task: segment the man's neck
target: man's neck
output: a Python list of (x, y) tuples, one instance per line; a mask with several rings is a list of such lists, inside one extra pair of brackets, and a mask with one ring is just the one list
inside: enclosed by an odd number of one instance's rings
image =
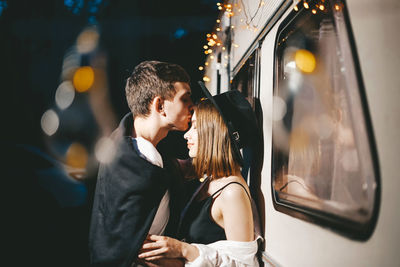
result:
[(147, 140), (153, 144), (155, 148), (159, 142), (164, 138), (166, 137), (168, 133), (167, 129), (161, 126), (159, 122), (151, 117), (135, 117), (133, 127), (133, 131), (132, 136), (136, 138), (141, 137)]

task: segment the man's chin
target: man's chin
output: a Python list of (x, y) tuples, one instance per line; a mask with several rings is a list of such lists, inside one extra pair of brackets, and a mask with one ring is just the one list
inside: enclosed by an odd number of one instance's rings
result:
[(182, 126), (176, 126), (172, 127), (172, 129), (170, 130), (175, 131), (182, 131), (182, 132), (187, 130), (189, 129), (189, 125), (184, 125)]

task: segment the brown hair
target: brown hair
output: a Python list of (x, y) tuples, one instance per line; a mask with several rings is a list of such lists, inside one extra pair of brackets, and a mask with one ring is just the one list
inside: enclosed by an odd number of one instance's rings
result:
[(193, 163), (196, 174), (201, 177), (205, 174), (215, 179), (229, 176), (235, 174), (240, 171), (240, 166), (234, 157), (232, 145), (228, 130), (221, 116), (209, 99), (200, 102), (196, 108), (196, 124), (198, 135), (198, 147), (197, 156), (193, 159)]
[(164, 99), (168, 100), (174, 97), (176, 92), (174, 86), (174, 82), (179, 82), (190, 83), (190, 78), (186, 71), (180, 65), (163, 62), (155, 61), (144, 61), (135, 67), (131, 75), (127, 80), (125, 89), (127, 102), (130, 109), (135, 116), (144, 116), (148, 115), (150, 111), (149, 106), (154, 97), (159, 96)]

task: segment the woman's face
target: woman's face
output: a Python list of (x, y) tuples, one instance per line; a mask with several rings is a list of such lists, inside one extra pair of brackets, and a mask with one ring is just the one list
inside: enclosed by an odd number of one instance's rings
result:
[(187, 146), (189, 150), (189, 155), (191, 158), (195, 158), (197, 156), (198, 146), (198, 134), (196, 126), (196, 112), (194, 112), (194, 113), (191, 120), (191, 128), (185, 133), (184, 137), (187, 141)]

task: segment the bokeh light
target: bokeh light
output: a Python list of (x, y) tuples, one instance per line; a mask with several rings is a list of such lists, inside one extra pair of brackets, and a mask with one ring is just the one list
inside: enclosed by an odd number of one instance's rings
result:
[(111, 138), (107, 137), (102, 137), (97, 143), (95, 147), (95, 156), (98, 161), (102, 163), (109, 163), (114, 158), (116, 150), (116, 147), (114, 142)]
[(287, 107), (285, 101), (281, 98), (277, 96), (274, 96), (273, 99), (273, 112), (272, 119), (273, 121), (277, 121), (282, 120), (284, 116), (285, 116), (287, 111)]
[(319, 115), (315, 124), (315, 130), (318, 135), (321, 139), (327, 139), (331, 137), (334, 130), (334, 123), (331, 117), (324, 113)]
[(340, 162), (344, 170), (345, 170), (348, 172), (357, 172), (359, 169), (359, 162), (358, 155), (356, 149), (348, 149), (343, 152), (343, 156), (341, 157)]
[(51, 110), (48, 110), (42, 115), (41, 120), (41, 125), (42, 129), (48, 136), (52, 136), (58, 129), (59, 125), (59, 118), (58, 116), (54, 110), (50, 109)]
[(98, 44), (99, 37), (99, 33), (97, 29), (94, 27), (89, 27), (82, 31), (79, 35), (76, 42), (77, 50), (79, 53), (83, 53), (83, 54), (92, 52), (93, 51), (97, 48)]
[(61, 77), (62, 80), (72, 80), (74, 74), (76, 69), (79, 68), (81, 61), (81, 56), (77, 51), (76, 46), (73, 46), (66, 51), (63, 61)]
[(56, 91), (55, 98), (56, 103), (59, 108), (63, 110), (69, 107), (72, 103), (74, 99), (75, 95), (75, 91), (71, 81), (63, 81), (59, 86)]
[(85, 66), (77, 69), (74, 74), (73, 80), (73, 84), (75, 88), (78, 92), (84, 92), (90, 89), (93, 84), (94, 80), (94, 73), (93, 69), (89, 66)]
[(315, 56), (309, 51), (304, 49), (300, 49), (296, 51), (295, 56), (295, 60), (297, 68), (306, 73), (312, 73), (315, 69), (316, 65), (316, 61)]
[(290, 142), (289, 140), (291, 150), (293, 150), (295, 152), (301, 152), (305, 150), (309, 144), (310, 142), (310, 137), (306, 130), (301, 127), (296, 127), (298, 128), (293, 129), (290, 135)]
[(78, 143), (72, 143), (68, 149), (66, 153), (66, 164), (72, 167), (79, 168), (85, 168), (88, 161), (88, 153), (84, 146)]

